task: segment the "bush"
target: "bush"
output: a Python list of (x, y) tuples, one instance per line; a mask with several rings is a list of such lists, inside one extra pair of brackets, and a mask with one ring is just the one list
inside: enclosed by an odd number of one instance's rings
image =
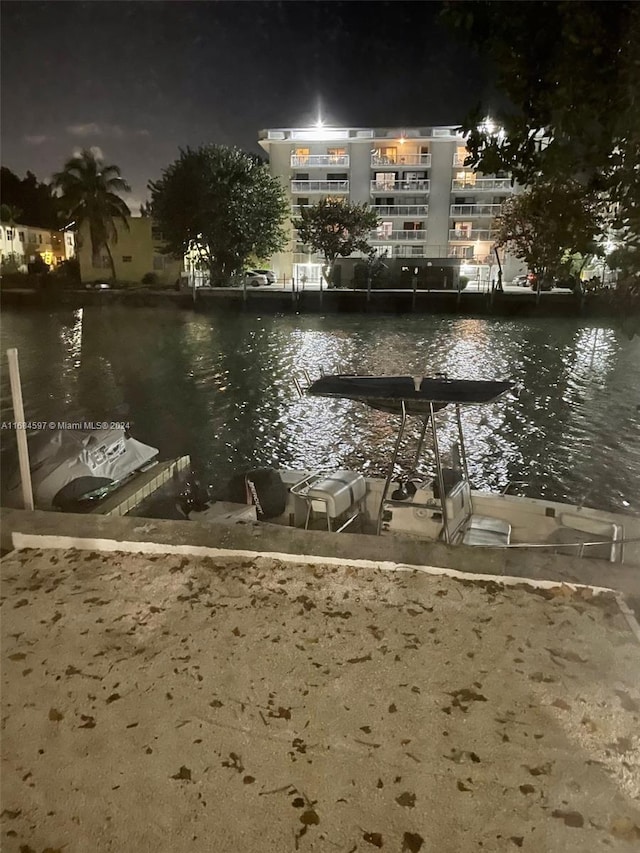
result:
[(148, 272), (141, 278), (141, 283), (145, 285), (158, 285), (159, 281), (158, 275), (154, 272)]
[(57, 277), (61, 277), (80, 284), (80, 271), (79, 262), (75, 257), (61, 262), (54, 268), (54, 275)]

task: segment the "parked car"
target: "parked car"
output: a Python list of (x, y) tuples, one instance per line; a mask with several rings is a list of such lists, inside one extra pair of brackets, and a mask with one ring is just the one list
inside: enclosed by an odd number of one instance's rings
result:
[(515, 277), (512, 281), (512, 286), (518, 286), (525, 287), (530, 285), (529, 278), (529, 273), (524, 273)]
[(272, 270), (266, 269), (255, 269), (251, 271), (258, 274), (263, 275), (267, 278), (267, 284), (271, 285), (276, 283), (277, 279), (276, 273)]
[(268, 285), (269, 281), (265, 275), (254, 270), (246, 270), (246, 271), (232, 275), (230, 281), (231, 286), (239, 286), (241, 287), (245, 285), (255, 287)]
[(534, 273), (528, 273), (528, 282), (532, 290), (536, 291), (549, 291), (553, 289), (557, 282), (552, 278), (544, 278), (539, 281), (538, 276)]

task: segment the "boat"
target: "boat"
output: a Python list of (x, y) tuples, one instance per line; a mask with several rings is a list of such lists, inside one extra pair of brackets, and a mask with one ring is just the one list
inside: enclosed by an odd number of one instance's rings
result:
[[(304, 387), (296, 381), (300, 395), (353, 400), (399, 418), (399, 428), (386, 478), (366, 478), (356, 471), (297, 471), (258, 469), (236, 477), (219, 499), (205, 508), (187, 514), (191, 520), (247, 520), (247, 506), (254, 507), (254, 519), (306, 529), (322, 529), (332, 534), (349, 530), (381, 536), (402, 536), (455, 545), (502, 548), (528, 548), (640, 566), (640, 517), (546, 499), (513, 494), (513, 483), (500, 494), (471, 488), (460, 408), (467, 405), (487, 406), (515, 388), (511, 380), (474, 380), (450, 378), (444, 374), (425, 377), (399, 376), (364, 376), (340, 374), (322, 376)], [(410, 470), (400, 472), (399, 458), (410, 418), (418, 418), (421, 430)], [(455, 418), (457, 439), (448, 455), (441, 452), (438, 437), (438, 423), (450, 414)], [(435, 461), (430, 477), (418, 473), (428, 431)]]
[[(132, 438), (123, 427), (91, 429), (45, 429), (36, 431), (28, 436), (29, 460), (35, 508), (44, 510), (81, 511), (90, 509), (98, 502), (131, 480), (139, 472), (147, 470), (156, 463), (159, 450)], [(4, 481), (2, 501), (4, 506), (23, 508), (23, 500), (20, 473), (18, 466)]]

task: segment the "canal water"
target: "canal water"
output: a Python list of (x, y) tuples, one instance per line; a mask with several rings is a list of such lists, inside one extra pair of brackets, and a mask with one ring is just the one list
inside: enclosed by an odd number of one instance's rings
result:
[[(4, 350), (18, 347), (26, 418), (38, 421), (128, 421), (133, 436), (160, 449), (162, 458), (189, 453), (203, 481), (216, 488), (239, 470), (260, 466), (353, 468), (371, 476), (385, 473), (395, 440), (396, 419), (354, 402), (297, 397), (292, 377), (325, 372), (420, 375), (443, 372), (455, 378), (514, 379), (518, 390), (494, 404), (464, 409), (463, 416), (472, 482), (478, 488), (502, 489), (509, 481), (525, 481), (524, 492), (609, 509), (640, 512), (640, 337), (630, 341), (615, 329), (571, 319), (473, 319), (465, 317), (205, 315), (186, 311), (100, 307), (70, 311), (3, 311), (2, 421), (13, 420)], [(2, 467), (6, 471), (16, 441), (12, 432), (2, 431)], [(444, 444), (453, 440), (453, 420), (442, 414)], [(413, 450), (408, 443), (401, 456), (410, 468)], [(422, 468), (429, 470), (427, 453)]]

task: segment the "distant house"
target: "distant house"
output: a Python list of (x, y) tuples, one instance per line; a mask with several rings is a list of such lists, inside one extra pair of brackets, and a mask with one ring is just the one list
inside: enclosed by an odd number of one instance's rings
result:
[[(147, 274), (154, 273), (157, 278), (157, 283), (165, 285), (172, 284), (179, 278), (183, 267), (183, 258), (177, 259), (162, 253), (163, 243), (162, 235), (149, 217), (128, 217), (128, 230), (121, 221), (116, 222), (117, 238), (108, 244), (114, 263), (116, 278), (119, 282), (139, 283)], [(102, 280), (111, 275), (111, 267), (107, 251), (103, 248), (97, 258), (93, 257), (88, 225), (84, 223), (80, 229), (78, 237), (78, 256), (81, 280), (86, 283)]]
[(38, 255), (49, 267), (54, 267), (58, 264), (75, 256), (75, 234), (71, 231), (59, 231), (16, 223), (12, 224), (4, 222), (0, 224), (0, 250), (2, 263), (6, 264), (12, 261), (17, 268), (26, 268), (29, 263), (33, 263)]

